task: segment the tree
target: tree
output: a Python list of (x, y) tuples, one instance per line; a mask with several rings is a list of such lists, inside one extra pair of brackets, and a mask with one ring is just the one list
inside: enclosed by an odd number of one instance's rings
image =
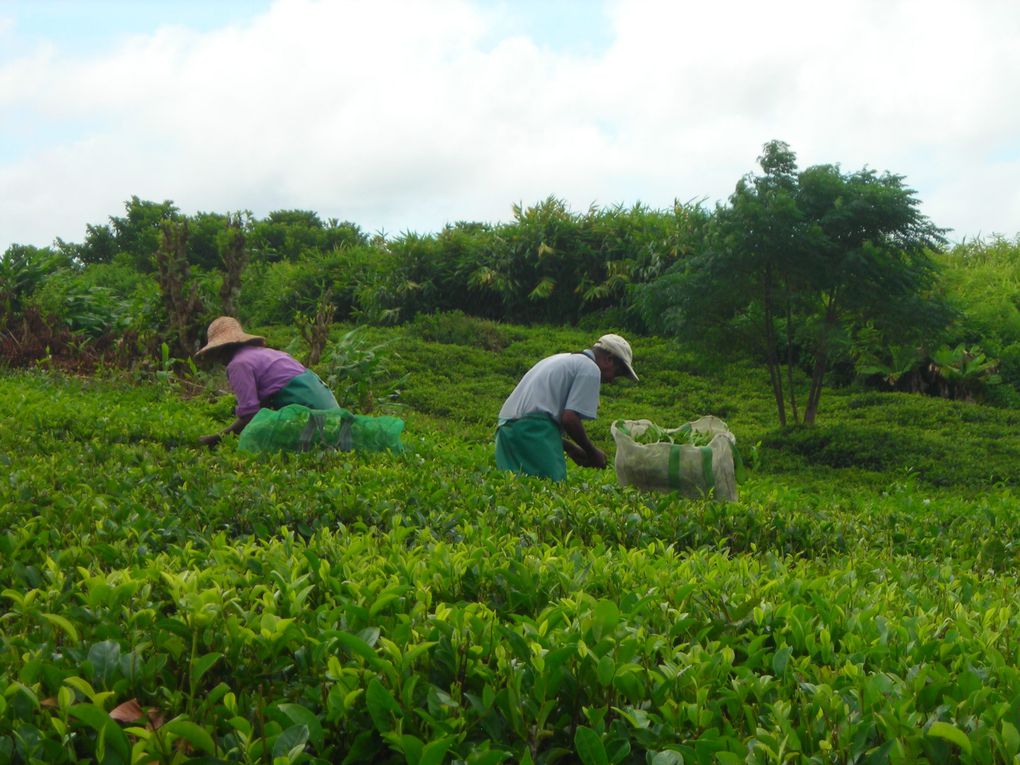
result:
[(95, 225), (87, 224), (85, 240), (79, 249), (77, 257), (83, 264), (88, 265), (111, 262), (118, 251), (116, 238), (110, 227), (105, 225)]
[(786, 143), (771, 140), (758, 158), (763, 174), (743, 177), (726, 206), (718, 206), (708, 229), (706, 247), (648, 288), (641, 301), (647, 321), (710, 342), (751, 341), (767, 366), (781, 424), (801, 421), (794, 371), (802, 365), (810, 375), (802, 422), (814, 423), (826, 374), (840, 339), (867, 322), (882, 330), (891, 343), (937, 331), (951, 316), (946, 306), (929, 295), (938, 271), (928, 252), (944, 243), (943, 232), (920, 213), (914, 191), (904, 186), (902, 176), (865, 170), (844, 174), (837, 165), (819, 165), (798, 173), (795, 156)]
[(270, 213), (266, 219), (254, 223), (249, 239), (249, 245), (253, 253), (258, 253), (261, 259), (269, 261), (286, 260), (295, 261), (307, 251), (319, 249), (326, 229), (316, 212), (301, 210), (278, 210)]
[(250, 227), (250, 215), (239, 212), (225, 216), (225, 224), (216, 237), (216, 244), (223, 267), (223, 278), (220, 290), (221, 305), (223, 313), (231, 316), (235, 315), (242, 284), (242, 275), (249, 259), (245, 233)]
[(169, 200), (159, 203), (143, 200), (136, 196), (132, 196), (131, 200), (125, 203), (126, 217), (110, 217), (110, 225), (113, 231), (117, 251), (130, 253), (139, 271), (147, 272), (152, 268), (153, 258), (163, 241), (164, 225), (169, 222), (181, 220), (181, 216), (177, 207)]
[(928, 294), (936, 279), (937, 266), (928, 252), (946, 243), (942, 232), (920, 213), (914, 192), (903, 184), (904, 177), (887, 173), (880, 175), (868, 169), (844, 175), (836, 165), (811, 167), (800, 175), (799, 203), (808, 224), (803, 238), (809, 258), (807, 287), (815, 310), (811, 316), (813, 363), (805, 419), (808, 424), (814, 420), (834, 338), (849, 321), (861, 324), (870, 319), (883, 326), (887, 336), (910, 334), (911, 329), (928, 335), (949, 320), (949, 310)]
[(194, 353), (199, 348), (204, 307), (199, 296), (197, 285), (191, 277), (187, 258), (188, 222), (167, 221), (161, 227), (161, 239), (153, 258), (169, 330), (173, 337), (172, 349), (175, 356), (186, 357)]
[(187, 218), (189, 231), (187, 246), (189, 266), (198, 267), (206, 271), (213, 271), (223, 267), (222, 248), (224, 233), (229, 230), (232, 224), (230, 215), (207, 212), (199, 212)]

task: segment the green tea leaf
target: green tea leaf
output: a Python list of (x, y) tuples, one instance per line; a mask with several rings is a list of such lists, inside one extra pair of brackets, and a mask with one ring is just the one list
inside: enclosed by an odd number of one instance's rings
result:
[(114, 673), (119, 671), (121, 655), (120, 645), (114, 640), (106, 640), (92, 645), (88, 652), (88, 660), (92, 663), (95, 670), (95, 677), (105, 682), (109, 680)]
[(107, 744), (125, 761), (130, 760), (130, 745), (123, 731), (102, 708), (93, 704), (78, 704), (70, 707), (69, 714), (96, 731), (103, 742)]
[(223, 655), (217, 652), (211, 652), (199, 658), (192, 664), (191, 675), (192, 683), (196, 685), (200, 682), (201, 678), (210, 670)]
[(422, 753), (419, 765), (441, 765), (445, 758), (446, 754), (455, 739), (448, 736), (429, 742), (425, 747)]
[(39, 613), (41, 617), (62, 630), (68, 635), (73, 642), (78, 642), (79, 638), (77, 629), (72, 624), (66, 617), (57, 614), (47, 613)]
[(597, 666), (597, 676), (601, 685), (606, 686), (611, 684), (616, 671), (616, 666), (611, 656), (606, 655), (601, 658)]
[(776, 675), (782, 675), (785, 671), (789, 659), (792, 654), (792, 647), (786, 646), (775, 652), (772, 661), (772, 668)]
[(380, 659), (370, 645), (359, 637), (349, 633), (341, 631), (337, 631), (334, 635), (336, 640), (353, 654), (360, 656), (366, 660), (369, 665), (375, 667), (380, 663)]
[(1003, 720), (1002, 725), (1002, 741), (1005, 746), (1007, 756), (1010, 758), (1014, 757), (1020, 750), (1020, 734), (1015, 726), (1007, 720)]
[(971, 745), (970, 741), (964, 732), (952, 724), (941, 721), (935, 721), (928, 730), (928, 735), (944, 739), (954, 744), (962, 751), (968, 754), (971, 752)]
[(656, 753), (650, 761), (650, 765), (684, 765), (684, 759), (681, 753), (673, 750), (664, 750)]
[(575, 733), (574, 742), (578, 756), (584, 765), (609, 765), (608, 756), (600, 736), (593, 729), (580, 725)]
[(308, 730), (308, 736), (313, 745), (317, 747), (322, 747), (325, 735), (320, 719), (310, 710), (300, 704), (292, 703), (280, 703), (278, 707), (293, 723), (305, 725)]
[(368, 684), (365, 696), (368, 709), (376, 728), (380, 732), (387, 732), (393, 728), (393, 716), (402, 716), (400, 708), (391, 692), (382, 685), (378, 679), (374, 678)]
[(276, 739), (273, 745), (273, 758), (286, 757), (288, 761), (292, 761), (304, 750), (309, 738), (309, 728), (303, 724), (297, 724), (283, 731)]
[(375, 616), (386, 608), (389, 604), (399, 600), (402, 595), (395, 593), (385, 593), (375, 600), (369, 610), (370, 616)]
[(424, 742), (419, 738), (411, 734), (399, 734), (395, 732), (388, 732), (382, 737), (392, 745), (398, 747), (403, 754), (408, 765), (420, 765), (421, 756), (424, 749)]
[(601, 635), (613, 630), (619, 621), (620, 617), (619, 609), (614, 601), (606, 600), (599, 600), (596, 604), (593, 610), (592, 615), (594, 625)]
[(468, 755), (467, 761), (468, 765), (497, 765), (512, 758), (510, 753), (498, 750), (491, 750), (482, 752), (473, 752)]
[(192, 721), (181, 719), (175, 719), (165, 724), (161, 730), (174, 735), (185, 740), (195, 748), (210, 753), (215, 753), (215, 744), (210, 734), (203, 728)]

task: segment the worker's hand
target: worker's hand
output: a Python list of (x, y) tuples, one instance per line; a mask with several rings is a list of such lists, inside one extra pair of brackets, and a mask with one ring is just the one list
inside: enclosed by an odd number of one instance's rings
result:
[(563, 439), (563, 446), (566, 453), (577, 465), (584, 467), (602, 469), (606, 467), (607, 459), (605, 453), (596, 447), (592, 446), (592, 451), (586, 451), (578, 445), (567, 439)]
[(594, 451), (587, 454), (587, 466), (590, 467), (600, 469), (605, 469), (607, 465), (607, 458), (604, 452), (594, 446)]
[(588, 460), (587, 455), (581, 447), (569, 440), (563, 439), (563, 446), (568, 457), (576, 464), (583, 467), (588, 466)]
[(212, 447), (217, 445), (220, 441), (222, 437), (220, 434), (212, 434), (210, 435), (204, 435), (199, 438), (200, 443)]

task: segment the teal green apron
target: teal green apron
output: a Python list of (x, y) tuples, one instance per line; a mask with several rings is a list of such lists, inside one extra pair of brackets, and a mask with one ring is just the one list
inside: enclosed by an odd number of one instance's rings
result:
[(312, 409), (325, 410), (338, 408), (338, 404), (333, 394), (316, 374), (309, 369), (292, 379), (285, 387), (270, 397), (264, 406), (277, 410), (289, 404), (299, 404)]
[(546, 414), (532, 414), (521, 418), (504, 422), (497, 428), (495, 442), (497, 467), (520, 474), (550, 478), (556, 481), (566, 480), (566, 465), (561, 432), (557, 423)]

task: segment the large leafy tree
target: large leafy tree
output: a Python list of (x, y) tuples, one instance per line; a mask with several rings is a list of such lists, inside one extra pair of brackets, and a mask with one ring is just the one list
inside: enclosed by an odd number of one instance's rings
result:
[[(742, 178), (726, 205), (716, 208), (704, 248), (684, 261), (681, 267), (649, 287), (643, 301), (649, 321), (709, 342), (751, 343), (767, 364), (780, 422), (815, 422), (826, 373), (837, 348), (853, 327), (865, 324), (880, 328), (891, 341), (908, 342), (939, 330), (950, 314), (930, 293), (937, 271), (928, 251), (944, 243), (943, 233), (920, 212), (914, 191), (906, 187), (901, 176), (865, 170), (845, 174), (837, 165), (818, 165), (798, 172), (795, 155), (783, 141), (767, 142), (759, 161), (763, 173)], [(805, 401), (798, 401), (794, 370), (802, 365), (810, 376)]]
[(82, 245), (73, 247), (75, 258), (85, 265), (111, 262), (120, 253), (126, 253), (137, 270), (147, 273), (151, 270), (153, 257), (160, 245), (162, 236), (162, 226), (169, 221), (178, 221), (183, 217), (173, 202), (168, 200), (158, 203), (132, 196), (125, 204), (126, 216), (120, 217), (111, 215), (109, 225), (87, 225), (86, 239)]

